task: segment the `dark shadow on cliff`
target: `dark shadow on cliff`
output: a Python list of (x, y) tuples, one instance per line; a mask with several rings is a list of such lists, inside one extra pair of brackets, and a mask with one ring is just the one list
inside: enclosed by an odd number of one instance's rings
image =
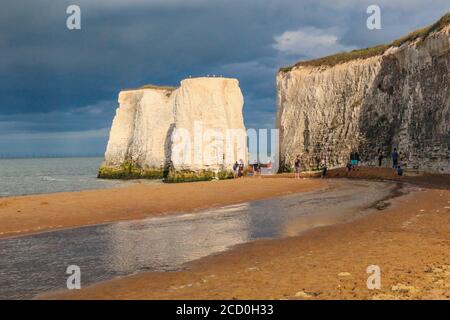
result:
[(376, 76), (368, 93), (363, 99), (360, 111), (359, 125), (361, 136), (359, 141), (358, 150), (362, 161), (367, 162), (376, 161), (378, 149), (382, 150), (384, 155), (387, 156), (392, 152), (393, 145), (398, 145), (398, 133), (401, 122), (404, 115), (404, 107), (397, 101), (395, 97), (400, 94), (403, 86), (404, 76), (401, 71), (397, 59), (384, 57), (382, 61), (380, 71)]
[(164, 170), (164, 177), (165, 179), (168, 175), (170, 170), (171, 164), (171, 159), (172, 153), (171, 155), (172, 145), (172, 135), (175, 129), (175, 123), (172, 123), (169, 128), (166, 135), (164, 145), (164, 155), (165, 159)]
[(444, 80), (448, 78), (448, 61), (445, 57), (435, 58), (430, 65), (421, 65), (421, 70), (408, 70), (403, 68), (398, 58), (392, 54), (383, 57), (380, 70), (363, 100), (360, 111), (359, 126), (361, 135), (358, 150), (363, 161), (367, 163), (376, 163), (378, 149), (382, 150), (387, 159), (394, 148), (405, 153), (407, 169), (424, 169), (436, 162), (449, 157), (450, 153), (450, 133), (440, 132), (439, 124), (443, 122), (447, 100), (448, 83)]

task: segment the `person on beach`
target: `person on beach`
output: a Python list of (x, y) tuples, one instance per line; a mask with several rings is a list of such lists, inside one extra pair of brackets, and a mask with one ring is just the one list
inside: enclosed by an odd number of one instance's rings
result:
[(350, 158), (351, 168), (353, 170), (355, 170), (356, 164), (357, 166), (356, 153), (352, 151), (350, 154)]
[(347, 171), (350, 172), (351, 171), (353, 166), (352, 165), (350, 159), (347, 163), (346, 168), (347, 166)]
[(397, 148), (394, 148), (394, 150), (391, 155), (392, 160), (393, 164), (393, 169), (396, 169), (398, 165), (399, 153), (398, 155)]
[(383, 154), (383, 153), (381, 148), (379, 148), (377, 153), (378, 157), (378, 166), (380, 167), (382, 166)]
[(322, 158), (319, 165), (319, 169), (321, 170), (321, 178), (325, 178), (325, 177), (327, 173), (327, 166), (325, 161), (326, 160)]
[(233, 166), (233, 170), (234, 178), (237, 178), (238, 176), (239, 166), (239, 162), (238, 164), (237, 160)]
[(399, 166), (398, 164), (397, 168), (397, 172), (398, 176), (403, 176), (403, 170), (400, 164)]
[(253, 171), (253, 176), (256, 176), (258, 173), (258, 163), (255, 159), (253, 166), (252, 165)]
[(239, 178), (243, 178), (244, 174), (244, 164), (242, 159), (240, 159), (239, 162), (238, 172), (238, 176)]
[(295, 179), (300, 179), (301, 165), (300, 155), (297, 155), (296, 158), (294, 165), (295, 173)]

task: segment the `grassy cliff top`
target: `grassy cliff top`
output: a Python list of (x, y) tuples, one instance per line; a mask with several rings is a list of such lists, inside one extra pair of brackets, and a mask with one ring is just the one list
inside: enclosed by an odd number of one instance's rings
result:
[(176, 90), (177, 88), (178, 87), (166, 86), (160, 86), (149, 84), (139, 87), (141, 88), (138, 89), (153, 89), (170, 90)]
[[(149, 89), (162, 90), (169, 91), (173, 91), (177, 89), (178, 89), (178, 87), (170, 86), (162, 86), (150, 84), (147, 84), (140, 87), (134, 88), (127, 88), (120, 91), (131, 91)], [(197, 80), (201, 79), (216, 80), (228, 80), (239, 81), (235, 78), (229, 78), (221, 76), (204, 76), (202, 77), (195, 77), (183, 79), (182, 81), (189, 80)]]
[(436, 22), (428, 26), (412, 32), (407, 35), (395, 40), (389, 44), (383, 44), (372, 47), (362, 49), (358, 49), (347, 52), (342, 52), (328, 56), (312, 60), (305, 61), (301, 61), (291, 66), (279, 68), (279, 72), (288, 72), (296, 67), (305, 66), (311, 66), (315, 67), (324, 66), (331, 66), (357, 59), (364, 59), (383, 54), (389, 47), (398, 47), (405, 43), (417, 40), (422, 41), (427, 38), (430, 34), (441, 30), (450, 23), (450, 12), (447, 13)]
[(136, 88), (131, 88), (121, 90), (123, 91), (130, 91), (148, 89), (165, 90), (172, 91), (177, 89), (177, 87), (165, 86), (160, 86), (149, 84)]

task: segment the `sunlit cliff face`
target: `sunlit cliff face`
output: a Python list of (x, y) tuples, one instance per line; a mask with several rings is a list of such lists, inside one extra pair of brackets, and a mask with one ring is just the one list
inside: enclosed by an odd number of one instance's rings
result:
[(450, 172), (450, 33), (448, 24), (443, 30), (429, 34), (426, 38), (406, 43), (398, 47), (391, 47), (382, 54), (363, 59), (357, 59), (331, 66), (300, 66), (285, 72), (279, 72), (277, 79), (277, 126), (280, 130), (280, 139), (281, 165), (288, 169), (292, 165), (296, 155), (300, 154), (305, 168), (316, 168), (319, 160), (325, 158), (330, 167), (345, 166), (352, 151), (358, 151), (364, 164), (375, 164), (379, 148), (387, 158), (394, 147), (405, 154), (405, 164), (409, 168), (433, 172)]

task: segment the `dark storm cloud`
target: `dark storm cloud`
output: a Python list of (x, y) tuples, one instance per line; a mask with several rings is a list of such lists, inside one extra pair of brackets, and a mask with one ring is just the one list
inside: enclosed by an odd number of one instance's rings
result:
[[(375, 1), (346, 0), (336, 1), (314, 0), (185, 0), (127, 0), (93, 0), (63, 1), (39, 0), (5, 0), (0, 13), (0, 143), (3, 147), (9, 133), (28, 140), (30, 134), (49, 133), (48, 139), (52, 138), (51, 132), (87, 132), (87, 137), (94, 131), (109, 127), (116, 107), (117, 94), (121, 89), (139, 86), (147, 83), (176, 85), (185, 77), (213, 74), (239, 78), (245, 98), (245, 111), (246, 125), (250, 127), (273, 127), (275, 119), (275, 73), (280, 66), (329, 53), (389, 41), (415, 28), (432, 22), (449, 10), (448, 1), (382, 0), (377, 2), (382, 8), (382, 30), (370, 31), (365, 26), (367, 6)], [(79, 4), (82, 12), (82, 31), (70, 31), (66, 29), (66, 9), (69, 4)], [(101, 112), (94, 114), (88, 111), (100, 105)], [(106, 140), (107, 130), (97, 131)]]

